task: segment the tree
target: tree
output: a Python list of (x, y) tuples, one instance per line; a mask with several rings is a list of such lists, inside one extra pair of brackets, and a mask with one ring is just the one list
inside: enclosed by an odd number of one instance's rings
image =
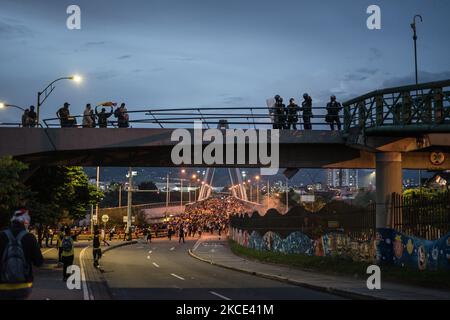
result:
[(16, 160), (9, 156), (0, 158), (0, 227), (2, 228), (8, 226), (8, 221), (12, 213), (12, 211), (18, 207), (27, 205), (27, 200), (31, 197), (31, 193), (21, 181), (20, 178), (20, 173), (27, 169), (26, 165)]
[(87, 176), (83, 171), (81, 167), (69, 167), (59, 166), (57, 167), (42, 167), (30, 178), (28, 184), (30, 188), (35, 194), (32, 205), (34, 221), (43, 224), (54, 224), (65, 217), (75, 220), (81, 219), (85, 217), (88, 209), (100, 201), (104, 193), (96, 190), (96, 187), (90, 184)]

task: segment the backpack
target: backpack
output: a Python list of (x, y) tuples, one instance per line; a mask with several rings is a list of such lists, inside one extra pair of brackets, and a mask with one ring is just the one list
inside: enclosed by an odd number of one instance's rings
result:
[(22, 239), (27, 233), (27, 231), (23, 230), (15, 238), (10, 230), (6, 230), (5, 233), (8, 237), (9, 241), (4, 251), (3, 256), (1, 261), (1, 265), (2, 265), (0, 278), (2, 283), (23, 283), (27, 281), (26, 278), (30, 271), (30, 267), (25, 257), (22, 244)]
[(71, 239), (72, 238), (69, 238), (65, 237), (62, 241), (62, 248), (64, 252), (71, 252), (72, 250), (73, 245)]

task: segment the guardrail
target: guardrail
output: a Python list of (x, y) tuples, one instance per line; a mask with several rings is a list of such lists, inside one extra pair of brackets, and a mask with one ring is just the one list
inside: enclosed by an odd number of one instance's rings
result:
[[(143, 110), (127, 111), (129, 118), (129, 125), (134, 128), (143, 127), (175, 128), (180, 127), (186, 127), (186, 125), (191, 125), (196, 121), (201, 121), (205, 128), (215, 128), (224, 125), (224, 119), (228, 126), (255, 128), (270, 128), (273, 124), (273, 115), (268, 107), (251, 107), (247, 108), (241, 107), (231, 107), (227, 108), (186, 108), (164, 109), (147, 109)], [(311, 122), (313, 129), (329, 129), (329, 125), (325, 121), (326, 111), (326, 107), (312, 107), (313, 115)], [(44, 126), (49, 128), (61, 126), (59, 118), (43, 119)], [(71, 127), (82, 127), (83, 115), (70, 116), (76, 119), (76, 123)], [(300, 130), (304, 124), (301, 112), (299, 112), (297, 127)], [(118, 127), (118, 123), (116, 120), (107, 122), (109, 127)]]
[(433, 82), (416, 85), (391, 88), (381, 90), (377, 90), (343, 103), (344, 111), (344, 131), (349, 132), (356, 129), (360, 133), (366, 134), (401, 133), (411, 133), (418, 132), (422, 133), (435, 132), (450, 132), (450, 80)]

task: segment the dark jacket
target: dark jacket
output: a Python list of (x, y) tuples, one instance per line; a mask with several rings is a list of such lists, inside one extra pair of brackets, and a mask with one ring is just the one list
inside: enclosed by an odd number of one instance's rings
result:
[[(28, 232), (22, 239), (22, 245), (26, 260), (30, 266), (29, 270), (30, 270), (29, 274), (26, 277), (27, 282), (32, 282), (33, 278), (32, 265), (39, 267), (43, 264), (44, 260), (37, 241), (34, 235)], [(6, 234), (2, 231), (0, 234), (0, 259), (2, 259), (4, 251), (8, 244), (9, 240)], [(18, 224), (13, 224), (10, 228), (14, 236), (17, 236), (21, 231), (25, 229), (22, 225)], [(2, 267), (0, 262), (0, 273)]]

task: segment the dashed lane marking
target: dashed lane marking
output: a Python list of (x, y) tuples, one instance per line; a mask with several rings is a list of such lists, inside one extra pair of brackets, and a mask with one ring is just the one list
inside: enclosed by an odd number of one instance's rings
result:
[(231, 299), (220, 294), (216, 292), (212, 291), (210, 291), (211, 294), (216, 296), (224, 300), (231, 300)]
[(186, 280), (184, 278), (173, 273), (171, 273), (172, 276), (181, 280)]
[(160, 268), (160, 267), (157, 263), (153, 262), (153, 264), (156, 268)]

